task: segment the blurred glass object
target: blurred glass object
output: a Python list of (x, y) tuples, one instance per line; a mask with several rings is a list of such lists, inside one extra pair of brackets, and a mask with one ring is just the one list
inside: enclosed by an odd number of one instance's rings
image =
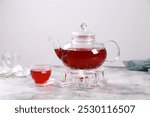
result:
[[(3, 66), (6, 70), (11, 70), (15, 68), (16, 70), (18, 69), (21, 69), (17, 67), (19, 65), (19, 59), (20, 59), (20, 56), (19, 53), (11, 54), (8, 52), (2, 54), (2, 64)], [(16, 68), (17, 67), (17, 69)]]
[(1, 55), (2, 59), (3, 72), (2, 70), (0, 73), (1, 73), (0, 76), (3, 77), (9, 77), (16, 76), (21, 77), (28, 76), (29, 74), (28, 70), (29, 71), (26, 67), (26, 69), (22, 69), (24, 68), (19, 64), (20, 58), (20, 54), (18, 52), (13, 54), (9, 53), (10, 52), (6, 52)]

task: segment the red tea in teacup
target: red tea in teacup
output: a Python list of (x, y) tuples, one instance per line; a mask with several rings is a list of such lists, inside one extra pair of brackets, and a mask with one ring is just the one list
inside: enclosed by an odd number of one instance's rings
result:
[(31, 72), (32, 79), (33, 79), (35, 83), (41, 85), (47, 83), (47, 82), (49, 79), (51, 75), (51, 68), (49, 66), (43, 65), (33, 65), (31, 68), (30, 72)]

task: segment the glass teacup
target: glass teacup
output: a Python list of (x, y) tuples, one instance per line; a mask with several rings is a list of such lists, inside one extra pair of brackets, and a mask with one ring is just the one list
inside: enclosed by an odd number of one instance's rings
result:
[(30, 70), (30, 71), (32, 78), (34, 81), (37, 87), (38, 86), (42, 86), (46, 84), (47, 84), (48, 81), (51, 75), (51, 71), (52, 71), (50, 66), (48, 65), (41, 65), (35, 64), (37, 65), (31, 65)]

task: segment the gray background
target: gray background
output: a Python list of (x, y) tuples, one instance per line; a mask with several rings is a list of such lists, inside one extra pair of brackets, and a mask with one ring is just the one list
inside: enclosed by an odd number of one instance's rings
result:
[[(56, 56), (52, 48), (52, 46), (48, 41), (47, 36), (48, 38), (49, 33), (58, 39), (62, 45), (66, 42), (71, 41), (71, 32), (77, 29), (80, 29), (79, 25), (83, 22), (87, 22), (88, 28), (96, 34), (96, 40), (99, 42), (105, 42), (111, 39), (116, 41), (120, 45), (121, 49), (121, 55), (120, 60), (110, 65), (122, 66), (123, 65), (121, 61), (125, 60), (134, 59), (145, 59), (150, 57), (150, 0), (0, 0), (0, 53), (8, 51), (12, 53), (19, 52), (21, 57), (21, 64), (25, 65), (29, 65), (33, 63), (40, 63), (61, 64), (60, 60)], [(108, 54), (111, 56), (111, 53)]]

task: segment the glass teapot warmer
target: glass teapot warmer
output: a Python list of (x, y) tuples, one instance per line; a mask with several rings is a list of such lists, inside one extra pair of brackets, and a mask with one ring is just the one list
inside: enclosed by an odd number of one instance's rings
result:
[(77, 70), (66, 68), (64, 69), (62, 73), (63, 75), (61, 76), (64, 76), (60, 78), (58, 82), (56, 82), (59, 86), (63, 87), (76, 88), (93, 88), (98, 86), (102, 86), (101, 87), (105, 85), (107, 83), (107, 79), (104, 76), (104, 67), (101, 67), (97, 69), (83, 70)]

